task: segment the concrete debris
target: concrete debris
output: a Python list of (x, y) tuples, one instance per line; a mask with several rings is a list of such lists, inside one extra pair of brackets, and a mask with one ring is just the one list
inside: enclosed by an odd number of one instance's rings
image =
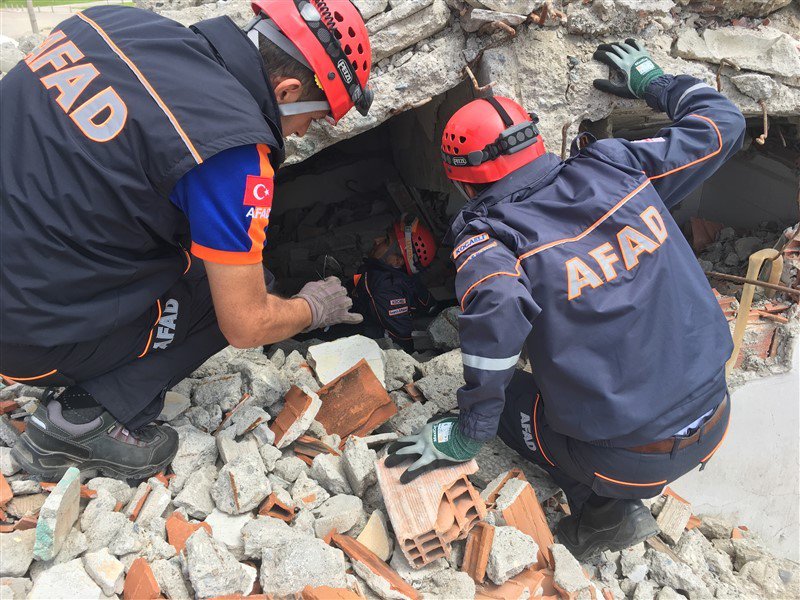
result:
[(336, 588), (347, 587), (345, 559), (342, 552), (325, 544), (322, 540), (305, 537), (296, 537), (282, 541), (273, 547), (263, 548), (260, 581), (263, 593), (284, 596), (297, 593), (307, 586), (328, 586)]
[(388, 561), (391, 557), (394, 545), (389, 533), (385, 514), (380, 510), (376, 510), (372, 512), (366, 525), (357, 537), (356, 540), (370, 550), (383, 561)]
[(243, 391), (248, 393), (254, 405), (260, 407), (269, 407), (281, 400), (291, 385), (283, 372), (278, 369), (271, 361), (265, 360), (258, 363), (244, 359), (232, 360), (228, 367), (230, 371), (241, 373), (243, 381)]
[(241, 539), (243, 544), (244, 556), (253, 560), (261, 560), (263, 549), (267, 547), (272, 547), (280, 544), (284, 541), (298, 539), (307, 536), (293, 528), (283, 521), (269, 516), (260, 516), (253, 520), (249, 520), (241, 530)]
[(681, 562), (677, 562), (668, 555), (650, 548), (645, 555), (649, 565), (650, 578), (660, 586), (668, 586), (674, 589), (680, 589), (698, 596), (709, 593), (705, 585), (699, 576), (695, 574), (689, 566)]
[(669, 494), (656, 520), (657, 524), (661, 530), (661, 537), (674, 546), (678, 542), (692, 514), (692, 510), (691, 505), (684, 502)]
[(217, 467), (212, 464), (207, 464), (199, 469), (188, 478), (183, 488), (172, 501), (176, 507), (184, 509), (188, 516), (197, 519), (204, 519), (215, 509), (215, 504), (211, 495), (211, 491), (217, 478)]
[(296, 386), (291, 386), (284, 399), (285, 403), (282, 410), (270, 427), (276, 437), (275, 446), (281, 450), (301, 436), (308, 428), (322, 405), (320, 398), (315, 392), (308, 388), (301, 389)]
[[(415, 44), (420, 41), (430, 37), (445, 28), (450, 17), (450, 12), (444, 0), (434, 0), (429, 6), (412, 14), (407, 17), (376, 30), (377, 26), (371, 27), (372, 23), (368, 24), (373, 56), (373, 62), (377, 63), (381, 60)], [(408, 2), (403, 4), (382, 16), (389, 16), (393, 12), (402, 10), (404, 6), (418, 4), (414, 2)]]
[(238, 373), (232, 374), (216, 375), (202, 379), (194, 389), (193, 402), (200, 407), (218, 406), (224, 412), (230, 411), (242, 400), (242, 376)]
[(287, 355), (281, 371), (291, 385), (294, 385), (302, 389), (309, 389), (316, 392), (320, 387), (320, 383), (317, 380), (312, 369), (304, 357), (296, 350)]
[(66, 472), (57, 485), (49, 495), (41, 508), (36, 528), (36, 539), (33, 552), (36, 559), (44, 561), (53, 559), (59, 552), (66, 538), (79, 515), (80, 503), (80, 471), (74, 467), (70, 467)]
[(53, 566), (45, 571), (35, 580), (29, 596), (30, 600), (52, 600), (80, 598), (84, 600), (105, 600), (105, 593), (86, 572), (80, 559), (74, 560)]
[(456, 349), (436, 357), (427, 362), (422, 364), (424, 377), (414, 383), (429, 402), (433, 402), (438, 408), (438, 412), (447, 412), (453, 410), (457, 407), (456, 391), (465, 384), (463, 376), (463, 367), (460, 350)]
[(31, 480), (26, 480), (16, 479), (9, 482), (10, 489), (15, 496), (21, 496), (41, 493), (42, 491), (41, 485), (37, 481)]
[(279, 459), (275, 463), (273, 470), (274, 474), (288, 482), (292, 483), (297, 480), (301, 473), (309, 474), (309, 469), (307, 464), (296, 456), (290, 455)]
[(231, 515), (216, 509), (203, 521), (211, 527), (211, 534), (214, 539), (223, 544), (238, 560), (247, 557), (243, 536), (243, 531), (248, 524), (253, 521), (253, 515), (249, 513), (238, 515)]
[(236, 441), (233, 427), (223, 430), (216, 435), (216, 441), (219, 455), (223, 462), (227, 464), (244, 455), (252, 455), (257, 454), (259, 450), (257, 440), (250, 438), (240, 441)]
[(756, 73), (746, 73), (738, 75), (731, 76), (731, 81), (740, 92), (745, 95), (756, 101), (763, 100), (768, 100), (778, 93), (780, 88), (779, 84), (770, 76)]
[(291, 494), (293, 502), (296, 507), (312, 509), (316, 508), (326, 501), (330, 496), (327, 491), (316, 482), (308, 477), (305, 473), (301, 473), (291, 488)]
[(3, 446), (4, 447), (0, 447), (0, 473), (5, 476), (9, 477), (19, 472), (21, 467), (13, 457), (11, 453), (11, 448)]
[(102, 490), (114, 497), (116, 501), (126, 505), (129, 502), (134, 492), (134, 490), (124, 481), (106, 477), (97, 477), (90, 480), (86, 483), (86, 487), (91, 490), (97, 491), (98, 493)]
[(411, 435), (415, 433), (440, 411), (439, 407), (433, 402), (421, 403), (413, 402), (403, 408), (389, 420), (389, 427), (401, 436)]
[(203, 522), (195, 523), (189, 523), (181, 512), (175, 511), (165, 522), (165, 526), (168, 543), (173, 547), (178, 554), (184, 550), (186, 541), (197, 529), (204, 528), (213, 537), (211, 526), (207, 523)]
[(251, 575), (226, 548), (222, 543), (209, 536), (205, 530), (200, 529), (191, 536), (186, 543), (186, 565), (192, 586), (198, 598), (212, 598), (218, 596), (238, 594), (244, 595), (249, 594), (252, 587)]
[(358, 496), (362, 496), (367, 488), (377, 483), (377, 478), (375, 467), (377, 460), (377, 453), (369, 448), (363, 438), (352, 436), (346, 440), (342, 456), (342, 466), (353, 493)]
[(361, 360), (366, 360), (373, 372), (380, 382), (385, 381), (385, 372), (383, 351), (374, 340), (361, 335), (356, 335), (309, 347), (307, 356), (309, 365), (313, 368), (323, 385), (330, 383), (349, 370)]
[(214, 485), (211, 490), (211, 495), (220, 510), (229, 514), (241, 514), (250, 511), (258, 506), (271, 492), (271, 487), (264, 468), (263, 462), (258, 454), (251, 454), (241, 456), (221, 469)]
[(645, 550), (642, 543), (633, 548), (621, 550), (619, 563), (622, 574), (632, 582), (636, 584), (640, 583), (646, 578), (649, 571), (649, 567), (647, 562), (644, 557)]
[(554, 585), (561, 593), (580, 600), (588, 600), (594, 597), (593, 589), (590, 582), (587, 578), (582, 569), (580, 564), (564, 546), (560, 544), (553, 544), (550, 549), (555, 563), (554, 574)]
[(311, 478), (315, 480), (326, 490), (332, 495), (341, 494), (349, 494), (353, 493), (345, 474), (342, 457), (331, 454), (319, 454), (313, 460), (312, 466), (308, 474)]
[(32, 586), (32, 582), (29, 578), (4, 577), (0, 579), (0, 597), (4, 600), (25, 600), (28, 596)]
[(358, 9), (365, 21), (366, 21), (377, 15), (385, 10), (388, 4), (388, 0), (355, 0), (353, 2)]
[(82, 559), (84, 568), (86, 572), (102, 590), (106, 596), (110, 596), (114, 594), (121, 594), (123, 590), (124, 580), (124, 568), (122, 563), (114, 557), (109, 554), (107, 549), (102, 549), (98, 551), (84, 555)]
[(182, 571), (179, 560), (175, 559), (169, 560), (159, 559), (152, 562), (151, 569), (158, 585), (168, 598), (172, 600), (190, 600), (193, 596), (190, 586)]
[(19, 62), (24, 58), (24, 54), (20, 51), (16, 45), (7, 42), (0, 44), (0, 73), (7, 73)]
[(175, 420), (187, 410), (188, 410), (191, 404), (189, 397), (174, 391), (168, 391), (165, 395), (163, 408), (156, 420), (164, 422), (169, 422)]
[(172, 496), (168, 488), (155, 483), (155, 480), (151, 480), (150, 486), (152, 490), (147, 496), (135, 520), (137, 524), (147, 527), (150, 522), (154, 519), (160, 518), (170, 504)]
[[(460, 342), (458, 330), (458, 318), (462, 311), (457, 307), (451, 307), (441, 312), (428, 326), (427, 332), (436, 348), (440, 350), (452, 350), (460, 347)], [(485, 12), (487, 11), (471, 11), (473, 15), (477, 12)]]
[(363, 507), (362, 500), (356, 496), (344, 494), (339, 494), (328, 499), (312, 511), (316, 519), (314, 525), (316, 536), (321, 539), (325, 538), (331, 531), (346, 533), (354, 527), (363, 513)]
[(486, 574), (493, 583), (500, 585), (537, 562), (538, 545), (532, 538), (513, 527), (503, 526), (495, 528), (494, 535), (486, 569)]
[(272, 472), (282, 455), (281, 451), (274, 446), (270, 445), (264, 444), (259, 447), (259, 452), (267, 472)]
[(412, 382), (419, 371), (419, 362), (411, 356), (402, 350), (392, 349), (388, 349), (384, 351), (385, 363), (385, 386), (388, 392), (395, 391)]
[(87, 548), (90, 551), (97, 551), (104, 547), (109, 547), (116, 537), (119, 531), (127, 524), (131, 525), (130, 520), (124, 514), (117, 512), (101, 512), (89, 523), (88, 527), (85, 531), (86, 536)]
[(214, 437), (201, 431), (189, 425), (184, 425), (176, 428), (179, 436), (179, 443), (176, 455), (172, 462), (171, 467), (176, 476), (170, 485), (174, 491), (180, 492), (188, 477), (192, 475), (202, 467), (206, 465), (215, 465), (218, 453)]
[(36, 530), (30, 529), (31, 530), (17, 531), (9, 533), (0, 533), (0, 556), (2, 556), (0, 563), (0, 577), (22, 577), (26, 574), (31, 563), (34, 557), (34, 545), (36, 537)]

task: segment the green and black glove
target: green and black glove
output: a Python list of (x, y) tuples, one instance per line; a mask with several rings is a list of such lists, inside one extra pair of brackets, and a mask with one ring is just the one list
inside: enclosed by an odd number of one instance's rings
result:
[(416, 459), (400, 477), (400, 482), (404, 484), (429, 471), (446, 466), (451, 463), (465, 462), (475, 457), (483, 443), (467, 437), (460, 430), (457, 417), (448, 417), (443, 419), (427, 423), (418, 433), (401, 438), (389, 447), (385, 465), (393, 468), (408, 459)]
[[(612, 79), (596, 79), (593, 83), (594, 87), (602, 91), (625, 98), (643, 98), (648, 86), (653, 79), (664, 74), (662, 69), (654, 62), (648, 51), (640, 46), (634, 39), (629, 38), (622, 42), (611, 44), (601, 44), (593, 54), (593, 58), (609, 66), (611, 70)], [(617, 83), (612, 80), (614, 74), (623, 81)]]

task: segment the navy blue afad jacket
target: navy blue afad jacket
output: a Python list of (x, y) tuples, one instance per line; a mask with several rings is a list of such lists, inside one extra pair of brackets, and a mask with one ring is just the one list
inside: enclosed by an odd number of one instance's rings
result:
[(457, 392), (463, 433), (485, 441), (495, 436), (507, 387), (524, 343), (527, 347), (547, 422), (557, 432), (576, 439), (617, 447), (629, 447), (669, 437), (719, 403), (726, 389), (724, 366), (733, 348), (728, 326), (690, 247), (668, 211), (741, 148), (746, 124), (740, 111), (720, 93), (690, 76), (661, 76), (650, 85), (646, 99), (651, 107), (665, 112), (675, 122), (648, 140), (605, 139), (591, 144), (564, 161), (549, 153), (490, 186), (463, 208), (450, 227), (457, 271), (456, 291), (464, 312), (459, 321), (466, 385)]

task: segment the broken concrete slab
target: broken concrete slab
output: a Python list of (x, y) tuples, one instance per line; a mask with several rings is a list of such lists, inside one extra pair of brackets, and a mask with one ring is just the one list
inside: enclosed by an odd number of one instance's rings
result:
[(718, 517), (710, 515), (700, 515), (701, 522), (699, 526), (699, 530), (708, 540), (721, 539), (729, 539), (731, 535), (732, 527), (730, 523)]
[(244, 550), (243, 530), (249, 523), (253, 521), (253, 515), (249, 513), (238, 515), (231, 515), (216, 509), (203, 521), (211, 527), (211, 534), (214, 539), (224, 545), (238, 560), (245, 557)]
[(550, 549), (554, 562), (554, 585), (559, 592), (571, 598), (586, 600), (594, 597), (593, 589), (580, 564), (565, 546), (558, 544), (553, 544)]
[(342, 552), (325, 544), (322, 540), (306, 537), (294, 537), (282, 541), (273, 547), (264, 547), (262, 554), (262, 563), (260, 577), (261, 586), (264, 593), (285, 596), (298, 593), (307, 586), (327, 586), (338, 588), (347, 587), (345, 559)]
[[(458, 318), (461, 313), (460, 307), (450, 307), (441, 312), (428, 326), (426, 331), (435, 347), (439, 350), (452, 350), (460, 347), (460, 342), (458, 324)], [(481, 11), (471, 10), (473, 16), (476, 12), (485, 13), (489, 11)]]
[(377, 15), (385, 10), (388, 4), (388, 0), (354, 0), (354, 4), (361, 14), (361, 15), (365, 22)]
[(642, 543), (633, 548), (623, 549), (620, 554), (620, 569), (624, 577), (628, 578), (632, 582), (637, 584), (643, 581), (646, 577), (649, 571), (649, 567), (647, 562), (644, 557), (644, 548)]
[(164, 404), (160, 414), (156, 419), (157, 421), (168, 422), (175, 420), (187, 410), (191, 405), (191, 399), (185, 395), (172, 391), (167, 391), (164, 397)]
[(34, 557), (34, 545), (36, 538), (36, 534), (34, 529), (16, 531), (9, 533), (0, 533), (0, 556), (2, 556), (2, 560), (0, 560), (0, 577), (21, 577), (25, 575)]
[(165, 595), (172, 600), (190, 600), (194, 597), (189, 584), (185, 578), (181, 569), (179, 559), (160, 559), (152, 561), (151, 569), (158, 585)]
[(501, 585), (537, 562), (538, 546), (532, 538), (513, 527), (502, 526), (495, 528), (491, 547), (486, 568), (486, 574), (493, 583)]
[(319, 454), (313, 460), (312, 466), (309, 472), (310, 477), (315, 480), (332, 495), (341, 494), (349, 494), (353, 492), (345, 474), (342, 457), (331, 454)]
[(219, 455), (224, 463), (228, 463), (243, 455), (250, 455), (258, 453), (259, 448), (256, 439), (250, 438), (240, 441), (236, 441), (233, 428), (229, 428), (221, 431), (216, 435), (216, 441)]
[(291, 384), (301, 388), (307, 388), (313, 391), (317, 391), (321, 386), (315, 375), (313, 370), (305, 359), (296, 349), (286, 356), (284, 364), (281, 368), (281, 372)]
[[(374, 340), (361, 335), (356, 335), (309, 347), (307, 356), (309, 365), (314, 369), (320, 382), (325, 385), (338, 378), (362, 360), (366, 361), (382, 385), (385, 379), (385, 372), (383, 351)], [(331, 429), (325, 428), (330, 433)]]
[(312, 511), (316, 519), (314, 525), (315, 533), (318, 538), (323, 539), (332, 531), (346, 533), (356, 525), (363, 512), (363, 503), (359, 497), (345, 494), (338, 494), (328, 499)]
[(360, 543), (373, 552), (379, 558), (384, 561), (390, 560), (394, 545), (389, 533), (385, 514), (380, 510), (374, 510), (370, 516), (365, 526), (359, 534), (356, 539)]
[(228, 365), (229, 371), (241, 373), (243, 381), (243, 391), (250, 395), (250, 400), (256, 407), (269, 407), (281, 400), (291, 385), (281, 370), (268, 360), (257, 363), (247, 359), (235, 359)]
[(283, 449), (302, 435), (308, 428), (317, 415), (322, 405), (320, 398), (315, 392), (308, 388), (301, 389), (296, 386), (291, 386), (284, 399), (285, 405), (270, 427), (276, 437), (275, 446), (279, 449)]
[(407, 384), (413, 382), (415, 377), (419, 370), (419, 364), (417, 360), (402, 350), (394, 349), (388, 349), (384, 351), (385, 363), (385, 386), (388, 391), (395, 391)]
[(659, 585), (684, 590), (690, 594), (700, 597), (704, 594), (711, 595), (701, 578), (696, 575), (688, 565), (682, 562), (677, 562), (666, 554), (652, 548), (647, 551), (645, 557), (648, 562), (650, 578)]
[(53, 566), (40, 574), (35, 580), (29, 596), (30, 600), (54, 600), (80, 598), (84, 600), (105, 600), (105, 596), (102, 590), (85, 571), (80, 559), (73, 560)]
[(243, 545), (243, 556), (253, 560), (261, 560), (262, 554), (265, 547), (273, 547), (291, 539), (297, 539), (308, 536), (287, 525), (287, 523), (276, 518), (264, 515), (250, 521), (241, 529), (241, 537)]
[(213, 465), (216, 461), (218, 453), (215, 438), (209, 434), (204, 433), (189, 424), (175, 428), (179, 436), (179, 443), (177, 453), (171, 464), (172, 469), (176, 476), (171, 484), (173, 491), (180, 492), (188, 477), (205, 465)]
[(49, 495), (41, 508), (36, 528), (36, 539), (33, 551), (36, 558), (43, 561), (51, 560), (57, 555), (78, 517), (80, 506), (80, 471), (74, 467), (70, 467)]
[(83, 566), (87, 574), (99, 585), (106, 596), (110, 596), (122, 593), (125, 578), (123, 564), (109, 553), (107, 549), (102, 549), (92, 553), (88, 553), (82, 557)]
[(258, 454), (242, 455), (232, 462), (227, 464), (220, 470), (217, 480), (211, 490), (211, 495), (220, 510), (229, 514), (240, 514), (248, 512), (258, 506), (271, 491), (271, 487), (264, 468), (263, 462)]
[(355, 495), (362, 496), (368, 487), (374, 485), (377, 481), (377, 475), (375, 471), (375, 465), (378, 457), (374, 450), (369, 449), (362, 437), (350, 436), (346, 440), (342, 455), (342, 466), (350, 487)]
[(186, 566), (192, 586), (198, 598), (212, 598), (218, 596), (238, 594), (245, 595), (250, 592), (251, 584), (249, 585), (250, 574), (225, 547), (222, 543), (210, 537), (205, 530), (200, 529), (188, 538), (186, 542)]
[(217, 375), (205, 378), (198, 382), (193, 394), (193, 403), (201, 407), (219, 406), (223, 412), (232, 410), (241, 400), (243, 395), (242, 388), (243, 383), (241, 374), (237, 373), (229, 374)]
[(397, 409), (383, 386), (383, 379), (376, 376), (365, 360), (362, 359), (346, 372), (320, 389), (319, 394), (323, 404), (316, 417), (329, 434), (335, 434), (344, 439), (351, 435), (362, 437), (366, 436), (396, 413)]
[(183, 508), (190, 517), (198, 519), (204, 519), (215, 509), (215, 504), (211, 495), (211, 491), (217, 478), (217, 467), (211, 463), (201, 467), (188, 478), (183, 488), (172, 501), (176, 507)]

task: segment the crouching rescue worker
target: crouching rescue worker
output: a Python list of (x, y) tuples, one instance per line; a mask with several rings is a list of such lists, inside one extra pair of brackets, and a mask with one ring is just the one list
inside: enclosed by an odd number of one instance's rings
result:
[(353, 293), (355, 310), (364, 316), (364, 334), (375, 339), (387, 336), (409, 353), (413, 350), (412, 334), (413, 328), (412, 316), (416, 313), (427, 314), (434, 310), (436, 304), (431, 295), (419, 278), (419, 273), (431, 264), (437, 252), (437, 244), (431, 231), (417, 218), (410, 215), (405, 215), (391, 226), (384, 237), (377, 238), (368, 257), (354, 278), (355, 286)]
[[(693, 77), (666, 75), (634, 40), (599, 47), (594, 55), (625, 81), (595, 80), (596, 88), (623, 97), (645, 99), (651, 108), (665, 112), (675, 122), (649, 140), (598, 140), (579, 150), (576, 143), (566, 162), (546, 152), (534, 118), (509, 98), (477, 99), (456, 112), (443, 131), (442, 151), (447, 175), (470, 198), (451, 226), (457, 293), (464, 312), (459, 321), (466, 385), (458, 391), (459, 416), (427, 424), (417, 435), (397, 441), (387, 465), (414, 460), (402, 477), (406, 480), (443, 463), (472, 459), (482, 444), (498, 433), (507, 445), (546, 469), (566, 493), (573, 514), (561, 520), (557, 537), (581, 560), (603, 549), (619, 550), (658, 533), (657, 525), (640, 499), (658, 495), (666, 484), (709, 460), (723, 441), (730, 410), (723, 367), (732, 350), (731, 333), (703, 273), (669, 210), (731, 157), (742, 145), (746, 123), (738, 109), (720, 93)], [(514, 370), (523, 344), (527, 347), (533, 374)]]
[(2, 194), (1, 328), (0, 371), (7, 380), (66, 389), (35, 412), (13, 453), (26, 471), (54, 481), (70, 466), (121, 478), (142, 478), (166, 468), (177, 450), (177, 435), (171, 428), (151, 425), (163, 406), (163, 392), (225, 346), (254, 347), (288, 338), (296, 333), (341, 322), (361, 322), (361, 316), (349, 313), (352, 302), (336, 277), (309, 283), (291, 300), (269, 294), (261, 257), (274, 196), (274, 173), (284, 159), (284, 136), (304, 134), (313, 120), (337, 121), (354, 106), (365, 116), (373, 98), (366, 86), (372, 58), (364, 21), (349, 0), (259, 0), (253, 3), (255, 17), (244, 31), (225, 16), (187, 27), (151, 12), (123, 7), (93, 7), (59, 24), (46, 40), (0, 82), (3, 111), (0, 115)]

